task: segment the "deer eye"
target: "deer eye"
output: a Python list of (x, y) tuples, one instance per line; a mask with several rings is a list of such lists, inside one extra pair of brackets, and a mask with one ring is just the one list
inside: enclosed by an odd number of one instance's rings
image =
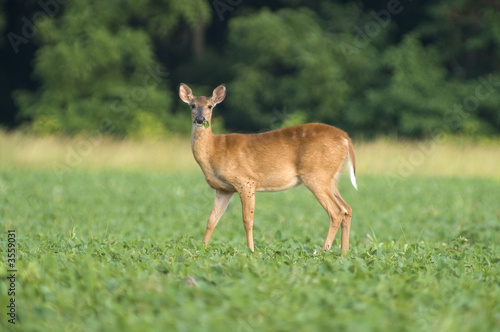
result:
[(208, 105), (208, 108), (211, 109), (212, 109), (213, 105)]
[(193, 110), (194, 109), (196, 105), (194, 104), (190, 104), (190, 106)]

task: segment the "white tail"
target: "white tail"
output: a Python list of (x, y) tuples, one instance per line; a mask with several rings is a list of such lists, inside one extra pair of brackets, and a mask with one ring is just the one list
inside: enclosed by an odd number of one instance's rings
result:
[(341, 227), (341, 252), (348, 251), (350, 226), (352, 210), (343, 199), (337, 189), (336, 180), (346, 159), (348, 160), (350, 178), (353, 185), (357, 190), (355, 175), (355, 155), (353, 145), (347, 134), (341, 130), (332, 126), (316, 123), (305, 124), (258, 134), (242, 134), (212, 135), (211, 120), (213, 108), (225, 99), (226, 89), (223, 84), (214, 89), (211, 97), (195, 97), (188, 85), (180, 84), (179, 97), (191, 107), (192, 121), (192, 129), (191, 144), (194, 157), (201, 168), (209, 185), (216, 190), (215, 202), (209, 217), (203, 242), (208, 245), (212, 233), (234, 193), (238, 193), (242, 202), (243, 221), (246, 233), (248, 247), (253, 251), (253, 225), (256, 191), (278, 191), (290, 189), (302, 183), (311, 191), (328, 214), (330, 221), (328, 232), (322, 250), (330, 249), (339, 227)]
[(352, 160), (351, 159), (350, 154), (348, 154), (348, 163), (350, 178), (352, 184), (355, 189), (358, 190), (356, 180), (355, 172)]

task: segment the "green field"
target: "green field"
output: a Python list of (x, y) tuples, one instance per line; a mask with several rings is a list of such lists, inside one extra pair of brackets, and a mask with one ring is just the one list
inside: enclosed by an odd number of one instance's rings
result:
[[(345, 176), (340, 179), (340, 192), (353, 209), (350, 253), (339, 256), (340, 231), (330, 252), (320, 252), (328, 227), (328, 216), (304, 186), (286, 192), (257, 194), (254, 230), (255, 254), (247, 250), (239, 199), (234, 197), (213, 235), (208, 249), (201, 241), (215, 194), (206, 184), (200, 171), (116, 170), (93, 167), (76, 167), (59, 175), (49, 164), (38, 167), (0, 166), (0, 200), (1, 246), (0, 277), (1, 331), (437, 331), (500, 331), (500, 182), (498, 178), (369, 175), (358, 173), (359, 192), (354, 190)], [(7, 232), (10, 228), (16, 230), (16, 325), (9, 323), (8, 311)]]

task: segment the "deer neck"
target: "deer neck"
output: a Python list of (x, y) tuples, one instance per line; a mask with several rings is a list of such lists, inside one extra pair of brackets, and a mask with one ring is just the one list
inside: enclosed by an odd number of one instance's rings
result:
[(210, 156), (212, 155), (213, 147), (213, 143), (214, 135), (212, 134), (211, 127), (206, 128), (193, 124), (192, 134), (191, 139), (191, 145), (193, 154), (195, 159), (202, 169), (202, 171), (206, 174), (210, 166)]

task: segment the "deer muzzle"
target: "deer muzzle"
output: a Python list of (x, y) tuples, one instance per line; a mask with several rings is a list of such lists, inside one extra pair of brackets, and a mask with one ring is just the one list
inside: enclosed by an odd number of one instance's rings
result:
[(206, 120), (202, 115), (198, 115), (194, 120), (194, 123), (198, 125), (202, 125)]

